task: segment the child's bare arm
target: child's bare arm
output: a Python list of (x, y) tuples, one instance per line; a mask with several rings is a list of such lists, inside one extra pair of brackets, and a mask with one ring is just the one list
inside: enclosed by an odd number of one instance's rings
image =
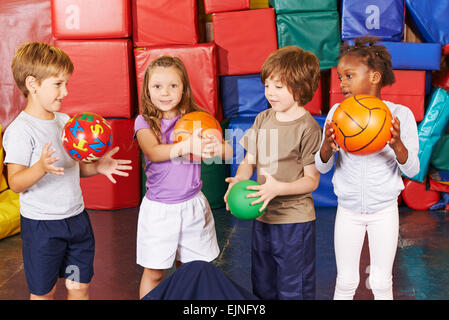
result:
[(256, 167), (256, 165), (253, 157), (248, 153), (247, 153), (245, 157), (240, 164), (234, 177), (229, 177), (224, 180), (229, 184), (226, 192), (224, 196), (224, 200), (226, 204), (226, 209), (229, 210), (227, 199), (228, 194), (233, 185), (240, 181), (250, 179)]
[(50, 141), (43, 147), (40, 160), (35, 163), (30, 168), (22, 165), (10, 163), (7, 164), (8, 183), (11, 190), (17, 193), (23, 192), (38, 182), (45, 174), (49, 173), (57, 175), (64, 175), (64, 169), (53, 165), (60, 158), (52, 156), (56, 149), (49, 150), (51, 143)]

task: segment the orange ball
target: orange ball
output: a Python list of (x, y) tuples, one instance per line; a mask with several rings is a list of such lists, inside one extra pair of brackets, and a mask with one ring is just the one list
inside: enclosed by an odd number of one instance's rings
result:
[[(208, 135), (213, 135), (217, 137), (219, 141), (223, 141), (223, 135), (222, 130), (220, 124), (213, 116), (208, 113), (200, 111), (194, 111), (196, 112), (191, 112), (184, 115), (178, 120), (174, 128), (174, 137), (173, 142), (175, 143), (180, 142), (187, 139), (195, 130), (201, 128), (201, 136), (206, 139)], [(201, 159), (193, 159), (197, 161)], [(189, 160), (192, 160), (191, 156)]]
[(392, 116), (388, 106), (380, 99), (376, 97), (368, 95), (356, 95), (346, 99), (336, 108), (332, 118), (332, 127), (335, 132), (335, 140), (342, 149), (353, 154), (364, 155), (374, 153), (383, 149), (392, 136), (390, 131)]

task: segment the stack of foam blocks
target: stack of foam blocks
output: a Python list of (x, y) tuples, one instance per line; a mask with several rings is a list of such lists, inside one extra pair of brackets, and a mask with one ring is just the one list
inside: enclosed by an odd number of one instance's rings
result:
[(119, 146), (120, 150), (113, 158), (127, 159), (131, 160), (133, 168), (128, 177), (115, 176), (118, 183), (114, 184), (102, 175), (80, 179), (86, 209), (110, 210), (134, 207), (140, 204), (141, 198), (140, 175), (141, 171), (139, 150), (137, 143), (133, 141), (133, 132), (136, 109), (135, 79), (134, 75), (131, 36), (132, 32), (131, 9), (131, 0), (105, 0), (87, 1), (65, 0), (51, 0), (52, 30), (55, 45), (69, 54), (75, 66), (74, 72), (69, 82), (69, 94), (64, 101), (61, 111), (71, 116), (81, 112), (94, 112), (106, 118), (112, 127), (113, 147)]
[[(441, 17), (440, 12), (447, 12), (449, 6), (446, 2), (437, 0), (430, 4), (414, 0), (383, 0), (374, 2), (366, 0), (343, 0), (341, 10), (342, 40), (346, 40), (369, 34), (382, 38), (381, 44), (385, 45), (391, 55), (396, 81), (392, 86), (384, 87), (381, 93), (382, 98), (409, 107), (418, 123), (420, 171), (415, 177), (404, 177), (405, 188), (402, 193), (402, 198), (407, 206), (416, 210), (426, 210), (440, 200), (440, 192), (426, 184), (429, 167), (429, 162), (435, 145), (446, 130), (449, 122), (449, 99), (446, 91), (438, 86), (444, 87), (444, 73), (438, 85), (434, 82), (432, 87), (432, 73), (440, 69), (442, 47), (449, 42), (449, 37), (440, 31), (449, 24)], [(339, 87), (338, 77), (335, 68), (331, 74), (330, 106), (343, 100)], [(414, 42), (407, 42), (404, 38), (404, 26), (410, 30), (414, 30), (419, 35)], [(405, 16), (409, 22), (405, 26)], [(449, 149), (442, 147), (447, 153)]]

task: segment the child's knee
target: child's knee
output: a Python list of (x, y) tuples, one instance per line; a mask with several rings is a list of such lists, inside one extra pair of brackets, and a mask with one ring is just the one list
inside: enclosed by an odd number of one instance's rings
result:
[(337, 277), (336, 281), (335, 294), (335, 299), (352, 299), (359, 284), (359, 278), (357, 277), (349, 278), (341, 277)]
[(66, 279), (65, 284), (66, 287), (69, 292), (78, 294), (79, 295), (88, 295), (89, 289), (89, 283), (82, 283), (76, 282), (72, 280)]
[(160, 282), (163, 278), (165, 270), (155, 269), (151, 269), (145, 268), (144, 272), (144, 276), (150, 279), (155, 282)]
[(374, 295), (375, 299), (388, 300), (393, 299), (392, 292), (392, 278), (391, 276), (385, 277), (387, 276), (381, 276), (373, 274), (371, 274), (369, 278), (369, 284)]

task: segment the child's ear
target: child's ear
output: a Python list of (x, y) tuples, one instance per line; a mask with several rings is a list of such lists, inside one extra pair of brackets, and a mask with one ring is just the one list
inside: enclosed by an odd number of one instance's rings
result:
[(38, 84), (36, 78), (33, 76), (27, 76), (25, 80), (25, 83), (26, 87), (30, 93), (34, 93), (36, 92), (36, 88)]
[(381, 82), (382, 76), (380, 72), (378, 71), (371, 71), (370, 76), (370, 80), (372, 83), (373, 84), (377, 85)]

